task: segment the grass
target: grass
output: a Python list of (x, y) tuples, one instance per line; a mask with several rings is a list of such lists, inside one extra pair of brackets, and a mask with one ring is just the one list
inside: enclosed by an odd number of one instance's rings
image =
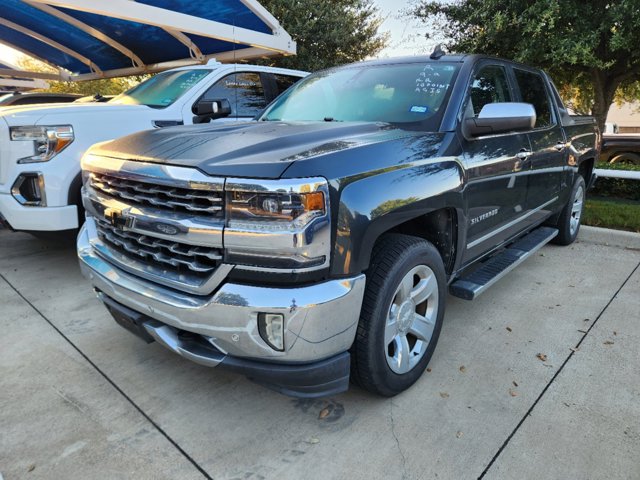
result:
[(592, 197), (587, 199), (582, 219), (582, 223), (586, 225), (623, 230), (640, 233), (640, 201), (624, 200), (619, 200), (610, 198), (596, 197)]

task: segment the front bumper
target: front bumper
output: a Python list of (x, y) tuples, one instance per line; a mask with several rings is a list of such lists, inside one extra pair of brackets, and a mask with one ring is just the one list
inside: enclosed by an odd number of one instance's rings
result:
[(4, 194), (0, 193), (0, 213), (6, 221), (14, 230), (36, 231), (57, 231), (74, 229), (78, 228), (78, 218), (77, 207), (73, 205), (58, 207), (40, 207), (24, 206), (20, 204), (9, 194)]
[[(197, 296), (167, 288), (122, 271), (104, 260), (91, 245), (88, 231), (85, 225), (78, 236), (78, 253), (82, 272), (102, 295), (135, 312), (168, 328), (160, 330), (176, 335), (181, 332), (196, 333), (224, 357), (219, 364), (242, 362), (264, 363), (263, 371), (286, 368), (308, 368), (310, 364), (332, 359), (345, 353), (353, 343), (364, 293), (365, 276), (361, 275), (347, 279), (329, 281), (302, 287), (278, 288), (224, 283), (211, 296)], [(258, 331), (257, 313), (281, 313), (285, 319), (285, 352), (275, 351), (263, 340)], [(248, 375), (261, 382), (255, 372)], [(340, 368), (348, 370), (348, 362)]]
[(250, 360), (223, 354), (211, 344), (210, 340), (203, 336), (179, 330), (140, 314), (117, 303), (100, 292), (98, 295), (114, 318), (120, 325), (140, 337), (148, 343), (155, 341), (182, 357), (201, 365), (220, 368), (242, 374), (256, 382), (281, 393), (299, 398), (319, 398), (347, 391), (350, 375), (350, 356), (348, 352), (344, 352), (327, 359), (305, 364), (279, 364)]

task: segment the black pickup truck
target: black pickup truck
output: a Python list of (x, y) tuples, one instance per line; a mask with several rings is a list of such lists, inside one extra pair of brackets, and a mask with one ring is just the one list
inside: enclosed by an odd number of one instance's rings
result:
[[(594, 119), (570, 117), (546, 73), (495, 57), (437, 55), (374, 61), (325, 70), (305, 78), (273, 102), (255, 122), (217, 127), (208, 125), (157, 129), (95, 146), (83, 157), (85, 224), (77, 239), (81, 268), (116, 321), (148, 341), (156, 341), (185, 358), (209, 366), (225, 367), (281, 392), (300, 397), (324, 396), (347, 390), (350, 379), (370, 391), (390, 397), (406, 389), (420, 377), (433, 354), (441, 330), (447, 294), (471, 300), (546, 243), (571, 244), (578, 234), (585, 192), (593, 180), (593, 162), (598, 156), (599, 134)], [(216, 117), (229, 111), (226, 99), (210, 99), (196, 109)]]

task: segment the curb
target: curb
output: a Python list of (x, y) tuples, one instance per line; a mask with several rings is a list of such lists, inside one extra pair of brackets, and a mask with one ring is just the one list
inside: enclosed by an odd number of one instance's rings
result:
[(617, 247), (634, 250), (640, 250), (640, 233), (636, 233), (624, 231), (581, 225), (578, 237), (579, 242), (594, 244)]

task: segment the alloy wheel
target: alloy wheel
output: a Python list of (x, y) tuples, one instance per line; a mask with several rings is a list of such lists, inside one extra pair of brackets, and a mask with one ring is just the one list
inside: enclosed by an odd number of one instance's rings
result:
[(410, 270), (403, 278), (398, 286), (388, 312), (385, 328), (385, 335), (384, 342), (387, 364), (394, 373), (404, 374), (410, 371), (418, 364), (425, 353), (432, 337), (434, 331), (438, 307), (439, 296), (437, 279), (432, 269), (425, 265), (418, 265)]

